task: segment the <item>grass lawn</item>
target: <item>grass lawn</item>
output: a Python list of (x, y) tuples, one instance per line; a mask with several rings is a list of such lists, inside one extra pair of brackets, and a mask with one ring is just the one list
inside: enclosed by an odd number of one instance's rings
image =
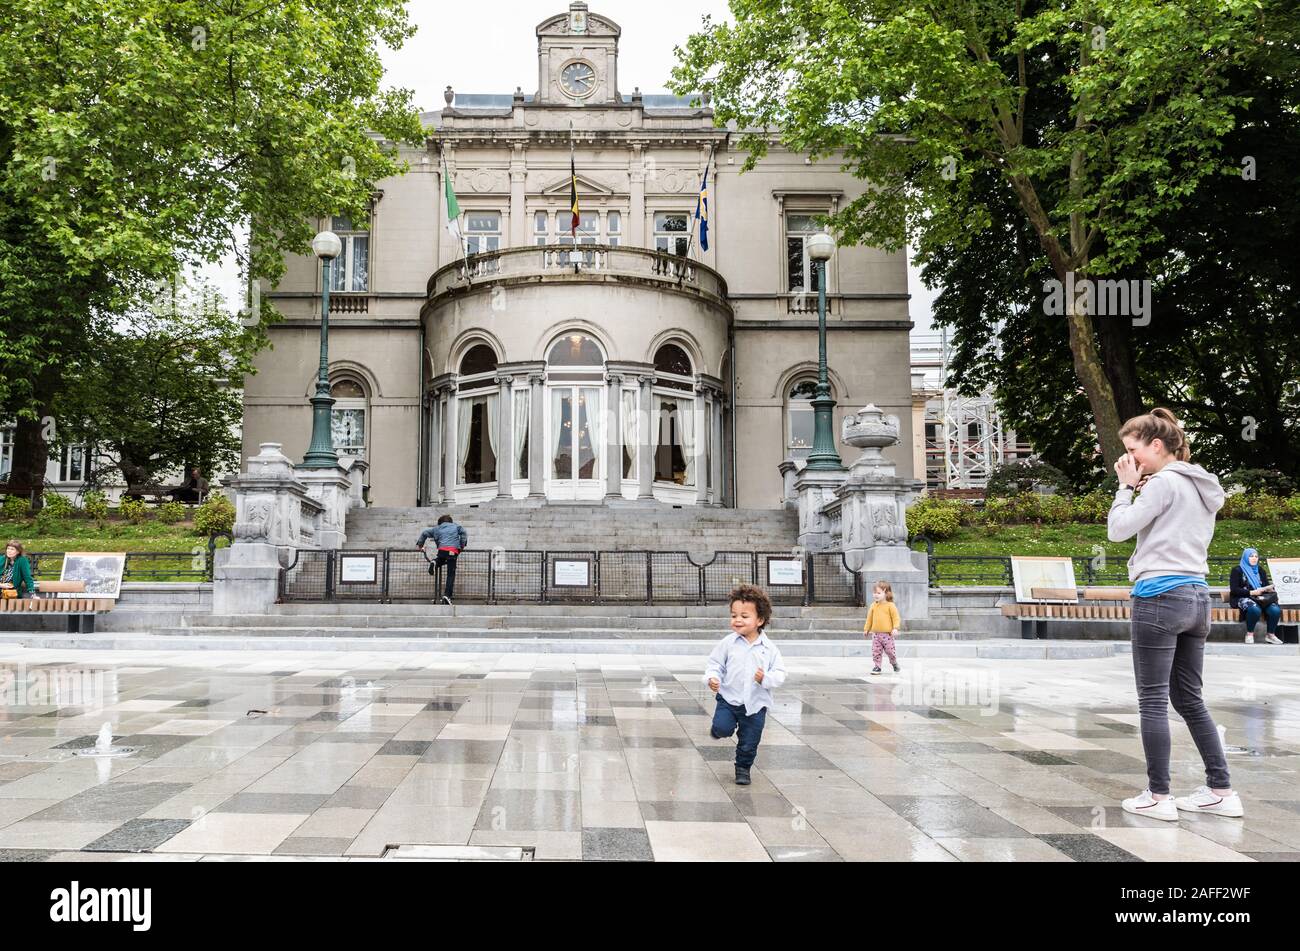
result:
[[(1113, 544), (1106, 539), (1106, 525), (1070, 523), (1061, 525), (1010, 525), (997, 528), (986, 526), (964, 526), (953, 537), (935, 542), (935, 555), (1033, 555), (1092, 556), (1096, 554), (1094, 546), (1102, 545), (1108, 559), (1127, 560), (1134, 548), (1134, 541)], [(1217, 524), (1209, 556), (1237, 559), (1245, 547), (1256, 547), (1264, 557), (1300, 557), (1300, 521), (1271, 521), (1221, 520)], [(913, 547), (924, 551), (924, 543), (914, 543)]]
[(194, 534), (192, 521), (184, 521), (169, 525), (152, 520), (137, 524), (111, 518), (100, 524), (92, 519), (77, 518), (63, 521), (55, 531), (45, 534), (39, 531), (33, 519), (0, 521), (0, 537), (5, 541), (13, 539), (21, 541), (28, 552), (105, 551), (146, 552), (192, 552), (196, 546), (206, 550), (207, 538)]

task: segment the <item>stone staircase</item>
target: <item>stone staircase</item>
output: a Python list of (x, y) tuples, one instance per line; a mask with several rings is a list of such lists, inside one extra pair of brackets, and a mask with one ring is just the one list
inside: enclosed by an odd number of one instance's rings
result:
[(544, 551), (685, 551), (702, 554), (724, 551), (784, 552), (797, 544), (798, 512), (783, 510), (752, 510), (693, 507), (674, 508), (662, 505), (556, 503), (534, 504), (509, 501), (433, 508), (371, 508), (348, 513), (346, 549), (353, 550), (410, 549), (423, 529), (435, 523), (441, 515), (450, 514), (468, 531), (469, 548)]

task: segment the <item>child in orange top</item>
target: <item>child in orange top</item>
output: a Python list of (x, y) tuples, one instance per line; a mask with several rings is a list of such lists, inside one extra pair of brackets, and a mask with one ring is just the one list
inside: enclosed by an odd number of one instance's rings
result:
[(869, 610), (864, 627), (864, 637), (870, 632), (872, 639), (873, 676), (882, 674), (881, 663), (882, 653), (887, 654), (894, 673), (901, 671), (896, 655), (895, 638), (901, 626), (901, 618), (893, 599), (892, 588), (887, 581), (877, 581), (873, 588), (873, 602)]

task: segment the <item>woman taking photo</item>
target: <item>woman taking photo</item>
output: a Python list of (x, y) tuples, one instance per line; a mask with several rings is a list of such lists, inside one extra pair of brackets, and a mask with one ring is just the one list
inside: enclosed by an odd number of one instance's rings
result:
[(32, 596), (34, 585), (29, 562), (23, 553), (23, 545), (17, 541), (10, 541), (6, 546), (4, 559), (0, 563), (0, 594), (5, 598), (28, 598)]
[[(1157, 409), (1127, 421), (1119, 432), (1127, 452), (1114, 466), (1120, 484), (1108, 516), (1108, 538), (1115, 543), (1137, 536), (1136, 548), (1128, 563), (1129, 579), (1133, 582), (1131, 616), (1132, 654), (1139, 705), (1141, 737), (1147, 765), (1149, 789), (1121, 804), (1126, 812), (1176, 822), (1180, 810), (1236, 817), (1244, 815), (1240, 798), (1231, 788), (1226, 759), (1218, 731), (1202, 698), (1202, 668), (1211, 615), (1207, 555), (1224, 494), (1216, 476), (1191, 463), (1186, 436), (1171, 411)], [(1170, 736), (1167, 708), (1170, 702), (1186, 723), (1206, 768), (1207, 783), (1191, 795), (1174, 799), (1170, 795)]]
[(1254, 629), (1262, 616), (1266, 621), (1266, 643), (1279, 644), (1283, 643), (1276, 635), (1281, 616), (1281, 608), (1267, 569), (1262, 565), (1258, 551), (1251, 547), (1243, 551), (1239, 565), (1233, 568), (1230, 575), (1230, 603), (1238, 609), (1246, 630), (1245, 644), (1254, 644)]

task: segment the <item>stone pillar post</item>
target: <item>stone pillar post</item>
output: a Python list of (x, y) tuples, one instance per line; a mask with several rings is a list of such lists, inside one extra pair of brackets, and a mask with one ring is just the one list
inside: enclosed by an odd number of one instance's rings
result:
[(622, 391), (623, 375), (610, 372), (607, 376), (607, 409), (603, 421), (605, 440), (607, 475), (605, 495), (607, 499), (622, 498), (622, 436), (623, 432), (622, 415)]
[(499, 400), (497, 453), (498, 499), (507, 499), (512, 498), (513, 434), (512, 385), (514, 378), (510, 373), (496, 377), (499, 387)]
[[(292, 548), (318, 548), (318, 525), (325, 507), (309, 495), (307, 486), (295, 476), (293, 463), (283, 454), (279, 443), (262, 443), (259, 455), (248, 459), (248, 470), (229, 480), (226, 484), (235, 491), (236, 519), (233, 533), (235, 542), (228, 548), (216, 550), (214, 562), (213, 609), (214, 614), (268, 613), (277, 600), (280, 568), (288, 563)], [(328, 483), (330, 470), (324, 470), (320, 480)], [(341, 469), (337, 472), (344, 484), (348, 481)]]
[(635, 248), (647, 248), (645, 230), (646, 226), (644, 145), (636, 144), (632, 147), (632, 154), (630, 172), (630, 196), (629, 219), (627, 226), (628, 243)]
[(512, 152), (509, 171), (510, 185), (510, 213), (509, 246), (514, 247), (524, 247), (529, 243), (528, 238), (529, 224), (526, 205), (526, 173), (525, 150), (522, 145), (515, 145)]
[(548, 448), (545, 444), (544, 373), (533, 373), (528, 376), (531, 397), (530, 408), (529, 469), (530, 486), (529, 499), (545, 499), (545, 474), (548, 463), (546, 456)]
[(638, 375), (640, 409), (638, 435), (640, 444), (638, 448), (639, 480), (638, 500), (653, 500), (654, 457), (653, 448), (658, 421), (655, 416), (653, 407), (651, 388), (654, 379), (654, 375)]
[(843, 547), (847, 564), (862, 574), (866, 585), (878, 579), (890, 581), (903, 618), (928, 618), (929, 600), (928, 559), (924, 552), (912, 552), (908, 547), (905, 515), (907, 504), (921, 488), (920, 482), (897, 478), (894, 464), (882, 456), (881, 449), (898, 443), (900, 426), (896, 417), (886, 417), (875, 405), (868, 405), (857, 413), (845, 417), (842, 426), (842, 442), (864, 450), (849, 469), (848, 477), (836, 493), (842, 503)]
[(695, 444), (692, 448), (695, 455), (696, 500), (698, 506), (706, 505), (708, 500), (708, 474), (706, 467), (708, 460), (705, 452), (707, 431), (709, 424), (706, 409), (708, 405), (708, 386), (697, 383), (695, 387), (695, 396), (692, 408), (695, 418), (694, 422)]

